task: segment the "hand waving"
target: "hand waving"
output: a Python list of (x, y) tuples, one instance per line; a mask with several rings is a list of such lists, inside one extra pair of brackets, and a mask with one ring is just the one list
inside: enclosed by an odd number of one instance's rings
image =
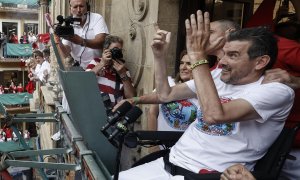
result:
[(188, 54), (191, 60), (197, 60), (195, 59), (205, 58), (206, 54), (206, 49), (209, 41), (210, 33), (210, 24), (209, 15), (206, 11), (203, 17), (202, 11), (198, 10), (197, 12), (197, 16), (196, 17), (193, 13), (190, 17), (190, 21), (188, 18), (185, 22), (186, 32), (186, 45)]
[(170, 32), (163, 30), (159, 29), (158, 25), (157, 24), (153, 25), (155, 26), (156, 33), (154, 35), (153, 40), (151, 44), (152, 49), (153, 53), (156, 58), (160, 58), (165, 56), (167, 52), (170, 42), (171, 36), (171, 32)]

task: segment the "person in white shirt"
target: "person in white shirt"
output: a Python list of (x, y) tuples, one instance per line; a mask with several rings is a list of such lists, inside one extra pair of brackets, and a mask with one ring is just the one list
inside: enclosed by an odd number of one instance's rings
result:
[(79, 25), (73, 25), (74, 29), (74, 34), (64, 38), (62, 42), (63, 44), (60, 43), (60, 46), (65, 54), (65, 58), (70, 54), (77, 64), (81, 66), (85, 70), (87, 66), (94, 57), (101, 57), (103, 46), (104, 41), (107, 34), (109, 34), (108, 29), (103, 17), (99, 14), (90, 12), (89, 7), (90, 6), (87, 0), (70, 0), (70, 12), (74, 18), (81, 18), (81, 21)]
[(36, 61), (39, 66), (36, 66), (35, 72), (36, 78), (34, 79), (38, 80), (43, 83), (46, 83), (47, 81), (51, 70), (49, 62), (45, 60), (42, 52), (40, 51), (36, 51), (34, 52)]
[[(196, 116), (197, 108), (196, 103), (197, 105), (197, 98), (192, 98), (190, 99), (184, 99), (167, 103), (156, 105), (158, 104), (154, 104), (150, 106), (148, 116), (147, 115), (148, 121), (148, 130), (169, 131), (185, 131), (189, 125), (191, 123), (195, 120)], [(168, 82), (170, 86), (174, 86), (176, 84), (183, 83), (191, 79), (192, 79), (192, 73), (190, 67), (190, 62), (185, 50), (181, 52), (179, 71), (175, 78), (168, 76)]]
[(290, 87), (280, 83), (274, 83), (262, 84), (264, 72), (272, 67), (277, 57), (277, 47), (276, 38), (265, 28), (241, 29), (230, 34), (223, 48), (224, 55), (219, 62), (220, 67), (211, 73), (206, 58), (207, 53), (214, 50), (216, 44), (209, 42), (210, 30), (209, 14), (198, 11), (185, 21), (186, 31), (186, 45), (193, 75), (193, 80), (170, 87), (166, 77), (166, 58), (168, 47), (170, 43), (170, 32), (165, 31), (158, 28), (152, 42), (152, 50), (154, 55), (157, 97), (158, 102), (163, 103), (185, 98), (198, 97), (197, 119), (192, 123), (179, 140), (171, 149), (169, 155), (120, 173), (119, 179), (123, 180), (148, 179), (183, 179), (186, 172), (191, 173), (223, 172), (227, 168), (238, 163), (244, 165), (248, 170), (252, 170), (257, 160), (262, 157), (281, 132), (287, 117), (293, 104), (294, 92)]
[(29, 31), (28, 34), (28, 42), (31, 44), (35, 42), (36, 42), (37, 38), (36, 37), (32, 32), (33, 31)]

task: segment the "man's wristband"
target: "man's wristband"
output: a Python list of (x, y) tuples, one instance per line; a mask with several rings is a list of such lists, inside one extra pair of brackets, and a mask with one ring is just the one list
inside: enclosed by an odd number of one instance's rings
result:
[(132, 99), (133, 101), (134, 106), (135, 105), (140, 101), (140, 97), (133, 97)]
[(199, 60), (195, 63), (191, 65), (191, 70), (192, 70), (198, 66), (203, 64), (207, 64), (210, 62), (208, 60), (204, 59), (200, 60)]

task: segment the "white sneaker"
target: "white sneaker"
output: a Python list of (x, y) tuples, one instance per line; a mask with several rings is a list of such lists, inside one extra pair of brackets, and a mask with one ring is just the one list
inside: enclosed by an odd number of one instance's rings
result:
[(53, 141), (57, 141), (60, 140), (60, 131), (58, 131), (58, 132), (54, 134), (51, 138)]

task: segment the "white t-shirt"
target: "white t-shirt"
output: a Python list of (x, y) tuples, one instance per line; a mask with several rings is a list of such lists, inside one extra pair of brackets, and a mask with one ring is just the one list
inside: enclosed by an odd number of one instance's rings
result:
[(32, 35), (31, 37), (29, 34), (28, 38), (28, 42), (31, 43), (37, 42), (35, 41), (37, 40), (36, 36)]
[(41, 65), (38, 72), (37, 71), (37, 76), (41, 82), (47, 81), (47, 79), (43, 78), (46, 76), (44, 75), (46, 70), (48, 75), (49, 75), (51, 70), (50, 65), (48, 61), (44, 60), (44, 61)]
[[(85, 39), (94, 39), (97, 34), (103, 33), (108, 34), (108, 29), (103, 17), (99, 14), (93, 13), (88, 13), (86, 22), (83, 27), (82, 27), (78, 25), (74, 25), (74, 33), (81, 37)], [(71, 47), (71, 55), (77, 62), (81, 61), (80, 65), (85, 69), (89, 62), (96, 57), (101, 57), (100, 54), (100, 49), (93, 49), (76, 44), (64, 39), (63, 39), (62, 43)]]
[[(160, 131), (185, 131), (188, 127), (195, 119), (197, 114), (198, 101), (196, 98), (193, 98), (189, 99), (179, 100), (167, 103), (161, 104), (159, 106), (159, 114), (157, 120), (157, 130)], [(168, 79), (169, 84), (171, 87), (175, 85), (175, 82), (173, 78), (169, 76)]]
[(41, 64), (37, 64), (33, 72), (32, 72), (34, 76), (38, 77), (38, 74), (40, 70), (41, 66)]
[[(294, 95), (294, 91), (286, 85), (279, 83), (270, 83), (261, 85), (262, 78), (253, 83), (245, 85), (230, 85), (223, 83), (220, 79), (220, 74), (221, 70), (215, 70), (212, 73), (218, 92), (221, 102), (224, 103), (236, 99), (243, 99), (249, 102), (261, 117), (261, 118), (247, 121), (232, 123), (213, 125), (210, 126), (203, 121), (201, 109), (199, 108), (197, 114), (197, 119), (192, 123), (179, 140), (172, 148), (170, 154), (170, 161), (176, 165), (183, 167), (197, 173), (202, 169), (214, 170), (222, 172), (231, 165), (239, 163), (244, 164), (247, 169), (252, 170), (256, 161), (262, 157), (281, 132), (285, 121), (293, 104)], [(194, 81), (185, 82), (192, 91), (196, 92)]]

